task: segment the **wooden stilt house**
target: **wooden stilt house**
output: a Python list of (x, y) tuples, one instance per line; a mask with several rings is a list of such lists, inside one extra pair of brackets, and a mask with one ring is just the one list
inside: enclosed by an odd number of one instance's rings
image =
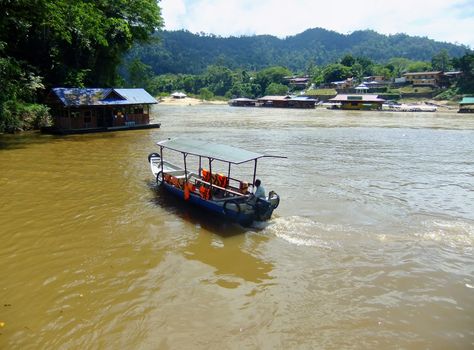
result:
[(160, 124), (150, 124), (150, 105), (159, 103), (143, 89), (86, 88), (53, 88), (47, 97), (46, 104), (50, 107), (53, 120), (53, 126), (43, 130), (44, 132), (64, 134), (71, 133), (96, 132), (134, 129), (160, 127)]

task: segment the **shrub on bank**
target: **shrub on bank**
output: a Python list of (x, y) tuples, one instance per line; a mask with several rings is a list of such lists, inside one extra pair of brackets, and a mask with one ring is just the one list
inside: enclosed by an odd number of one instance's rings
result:
[(15, 101), (5, 101), (0, 107), (0, 132), (4, 132), (13, 133), (19, 131), (32, 130), (36, 130), (43, 126), (51, 125), (51, 117), (47, 106), (39, 104), (23, 103)]
[(331, 96), (335, 96), (337, 93), (335, 89), (311, 89), (306, 91), (305, 95), (309, 96), (326, 95)]
[(455, 87), (452, 87), (445, 90), (439, 94), (434, 97), (435, 100), (453, 100), (457, 101), (461, 99), (461, 95), (459, 91), (459, 88)]

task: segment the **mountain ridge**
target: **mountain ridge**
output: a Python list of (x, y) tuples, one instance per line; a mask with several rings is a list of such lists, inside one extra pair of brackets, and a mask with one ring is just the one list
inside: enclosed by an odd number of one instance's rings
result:
[(322, 28), (310, 28), (298, 34), (281, 38), (271, 35), (234, 36), (224, 37), (208, 34), (195, 34), (185, 30), (168, 31), (164, 30), (157, 33), (158, 42), (134, 47), (127, 56), (127, 60), (138, 58), (144, 63), (152, 67), (155, 74), (197, 74), (201, 73), (210, 65), (217, 64), (226, 66), (232, 69), (240, 68), (248, 70), (257, 70), (276, 65), (284, 66), (293, 71), (304, 71), (310, 65), (322, 65), (334, 62), (347, 54), (351, 54), (355, 57), (366, 57), (378, 63), (383, 63), (394, 57), (401, 57), (414, 60), (427, 61), (442, 50), (446, 50), (451, 57), (459, 57), (471, 50), (468, 46), (437, 41), (425, 37), (411, 36), (402, 33), (389, 35), (380, 34), (372, 30), (358, 30), (348, 34), (343, 34)]

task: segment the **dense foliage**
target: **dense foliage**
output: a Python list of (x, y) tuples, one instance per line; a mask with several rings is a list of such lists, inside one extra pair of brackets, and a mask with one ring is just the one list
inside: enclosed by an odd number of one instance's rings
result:
[(463, 74), (458, 84), (461, 92), (470, 93), (474, 93), (474, 54), (466, 54), (460, 58), (453, 60), (454, 64), (463, 72)]
[(194, 34), (187, 31), (161, 31), (155, 35), (161, 38), (160, 42), (149, 45), (138, 45), (134, 47), (129, 56), (129, 60), (138, 59), (151, 68), (155, 74), (199, 74), (203, 72), (211, 65), (225, 66), (231, 69), (244, 69), (250, 71), (260, 70), (272, 66), (284, 66), (293, 71), (302, 71), (313, 65), (324, 65), (334, 62), (348, 53), (356, 57), (366, 57), (377, 63), (384, 63), (394, 57), (398, 57), (418, 61), (429, 61), (437, 54), (444, 50), (450, 57), (460, 57), (469, 49), (464, 46), (439, 42), (423, 37), (416, 37), (400, 34), (385, 36), (369, 30), (359, 31), (346, 35), (319, 28), (308, 30), (297, 35), (281, 39), (268, 35), (263, 35), (247, 37), (234, 37), (224, 38), (212, 35)]
[(458, 94), (469, 93), (474, 93), (474, 55), (469, 53), (459, 58), (452, 58), (443, 50), (432, 57), (431, 62), (423, 61), (416, 61), (404, 58), (393, 58), (384, 64), (377, 63), (365, 57), (355, 57), (348, 54), (333, 63), (321, 66), (311, 65), (303, 72), (292, 72), (287, 67), (273, 66), (257, 71), (249, 71), (242, 69), (232, 69), (221, 65), (211, 65), (202, 74), (166, 74), (153, 76), (152, 68), (137, 59), (133, 60), (128, 66), (128, 85), (146, 87), (149, 92), (156, 95), (166, 95), (178, 90), (184, 91), (189, 94), (200, 95), (204, 100), (214, 96), (222, 96), (227, 98), (242, 97), (256, 98), (265, 95), (282, 95), (288, 93), (294, 93), (298, 88), (290, 85), (288, 78), (295, 75), (305, 75), (309, 77), (311, 85), (317, 87), (327, 87), (332, 82), (353, 78), (357, 81), (362, 81), (365, 76), (382, 76), (387, 80), (400, 77), (407, 72), (439, 70), (443, 67), (447, 69), (459, 69), (464, 73), (454, 85), (448, 95), (450, 99)]
[(149, 40), (152, 33), (163, 25), (157, 0), (2, 0), (2, 16), (0, 16), (0, 76), (2, 83), (0, 87), (0, 131), (22, 128), (28, 126), (21, 111), (35, 109), (28, 104), (34, 103), (40, 94), (52, 86), (112, 86), (120, 83), (117, 68), (125, 52), (136, 42), (144, 42)]

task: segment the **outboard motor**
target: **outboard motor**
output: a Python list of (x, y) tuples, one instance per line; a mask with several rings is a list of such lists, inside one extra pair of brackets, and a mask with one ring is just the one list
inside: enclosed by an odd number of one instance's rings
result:
[(268, 220), (271, 216), (273, 209), (270, 202), (264, 199), (258, 198), (255, 204), (255, 212), (257, 220), (262, 221)]
[(272, 191), (269, 192), (268, 200), (270, 203), (272, 207), (272, 209), (276, 209), (278, 206), (280, 202), (280, 198), (278, 194), (276, 192)]

